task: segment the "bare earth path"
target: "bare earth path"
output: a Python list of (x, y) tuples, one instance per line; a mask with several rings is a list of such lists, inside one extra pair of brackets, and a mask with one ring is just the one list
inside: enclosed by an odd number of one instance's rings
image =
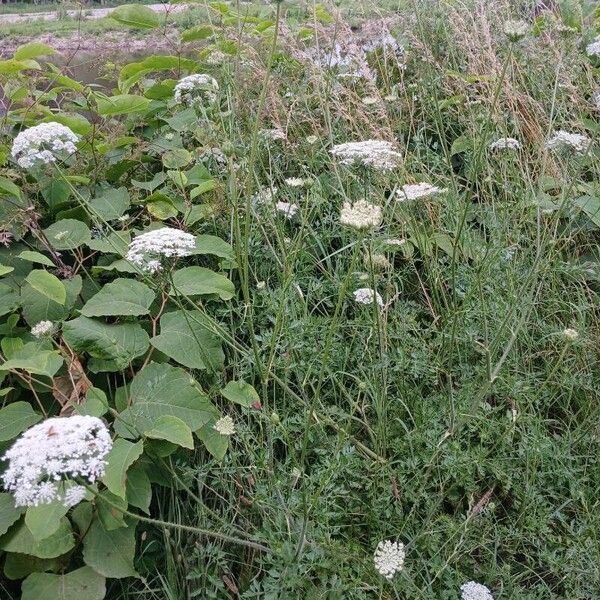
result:
[[(0, 14), (0, 24), (17, 23), (29, 21), (37, 21), (41, 20), (46, 21), (56, 20), (57, 16), (57, 11), (50, 11), (46, 12), (24, 13)], [(70, 17), (76, 18), (80, 16), (85, 19), (99, 19), (108, 16), (115, 7), (108, 7), (106, 8), (87, 8), (68, 10), (67, 13)], [(189, 6), (186, 4), (167, 4), (160, 3), (156, 4), (145, 5), (149, 8), (158, 13), (168, 13), (172, 14), (186, 10)]]

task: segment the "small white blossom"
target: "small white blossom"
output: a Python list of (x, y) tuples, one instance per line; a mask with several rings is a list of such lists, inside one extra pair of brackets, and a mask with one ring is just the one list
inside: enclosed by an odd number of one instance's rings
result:
[(264, 129), (259, 132), (259, 136), (264, 140), (270, 140), (274, 141), (281, 140), (285, 140), (286, 136), (285, 132), (281, 129), (277, 128), (271, 129)]
[(376, 170), (384, 172), (392, 170), (400, 164), (402, 158), (401, 154), (396, 151), (394, 145), (390, 142), (382, 140), (367, 140), (365, 141), (345, 143), (334, 146), (330, 151), (332, 155), (339, 159), (341, 164), (349, 166), (360, 164), (371, 167)]
[(579, 334), (575, 329), (569, 328), (565, 328), (562, 333), (565, 338), (570, 341), (575, 341), (579, 338)]
[(75, 153), (79, 137), (68, 127), (55, 122), (47, 122), (27, 129), (19, 133), (13, 141), (11, 153), (16, 160), (18, 165), (25, 169), (62, 160)]
[(305, 183), (304, 179), (295, 177), (291, 177), (286, 179), (285, 180), (286, 185), (290, 187), (302, 187), (306, 184)]
[(399, 190), (397, 190), (397, 194), (401, 200), (411, 200), (423, 198), (438, 194), (446, 193), (448, 190), (444, 188), (440, 188), (436, 186), (426, 183), (419, 183), (417, 184), (406, 184)]
[(252, 202), (254, 206), (267, 205), (273, 203), (275, 195), (279, 192), (277, 187), (274, 186), (270, 188), (263, 188), (259, 190), (254, 194), (252, 198)]
[(473, 581), (469, 581), (461, 586), (461, 600), (493, 600), (493, 597), (490, 591), (487, 587), (483, 585)]
[(39, 322), (31, 329), (31, 333), (34, 337), (39, 338), (45, 336), (53, 330), (54, 324), (48, 320), (44, 320)]
[(308, 135), (305, 140), (309, 145), (313, 145), (317, 143), (319, 141), (319, 137), (315, 135)]
[(70, 507), (74, 506), (80, 503), (85, 498), (86, 492), (86, 488), (80, 485), (76, 485), (71, 487), (64, 493), (63, 502), (64, 505)]
[(374, 561), (376, 570), (383, 576), (388, 579), (392, 579), (396, 573), (402, 570), (405, 558), (405, 551), (402, 543), (387, 540), (379, 542), (374, 554)]
[(600, 35), (595, 38), (593, 42), (586, 46), (586, 52), (588, 56), (596, 56), (600, 57)]
[(365, 258), (365, 262), (367, 266), (372, 265), (374, 269), (379, 269), (384, 270), (390, 268), (391, 264), (387, 257), (383, 254), (371, 254), (370, 259), (368, 255)]
[(229, 436), (236, 434), (235, 427), (233, 419), (228, 415), (217, 420), (213, 427), (216, 431), (222, 435)]
[(216, 101), (219, 88), (218, 82), (211, 76), (207, 74), (194, 74), (182, 78), (176, 85), (174, 89), (174, 99), (177, 104), (183, 104), (190, 107), (201, 106), (206, 103), (211, 104)]
[(491, 151), (502, 150), (517, 150), (521, 148), (521, 144), (518, 140), (514, 138), (507, 137), (505, 138), (500, 138), (492, 143), (491, 143), (489, 147)]
[(406, 244), (407, 240), (405, 239), (394, 239), (390, 238), (390, 239), (385, 240), (385, 243), (392, 246), (401, 246), (405, 244)]
[(143, 270), (153, 273), (162, 269), (161, 258), (181, 257), (190, 255), (195, 248), (195, 237), (191, 234), (173, 228), (165, 227), (147, 232), (134, 238), (130, 244), (126, 259)]
[(370, 288), (358, 288), (353, 294), (355, 301), (358, 303), (367, 305), (376, 302), (380, 307), (384, 307), (383, 299), (379, 293)]
[(104, 475), (106, 463), (105, 458), (112, 447), (112, 441), (108, 430), (104, 423), (96, 417), (75, 415), (67, 418), (50, 418), (32, 427), (20, 436), (10, 449), (4, 454), (3, 459), (8, 461), (8, 467), (2, 476), (5, 488), (14, 494), (16, 506), (35, 506), (56, 500), (66, 501), (75, 499), (71, 495), (62, 497), (59, 488), (60, 481), (82, 478), (92, 483)]
[(514, 42), (518, 41), (527, 35), (530, 30), (530, 26), (526, 22), (519, 20), (510, 20), (505, 22), (504, 27), (504, 34), (508, 37), (510, 41)]
[(546, 143), (546, 147), (551, 150), (564, 149), (570, 149), (579, 154), (585, 154), (591, 144), (591, 140), (586, 136), (581, 134), (572, 133), (562, 130), (558, 130)]
[(298, 205), (286, 202), (281, 201), (276, 203), (275, 207), (277, 211), (282, 213), (286, 217), (289, 219), (293, 218), (299, 209)]
[(358, 229), (363, 229), (376, 228), (381, 224), (382, 218), (382, 211), (380, 207), (369, 203), (364, 200), (359, 200), (353, 204), (349, 203), (344, 203), (340, 214), (340, 224)]

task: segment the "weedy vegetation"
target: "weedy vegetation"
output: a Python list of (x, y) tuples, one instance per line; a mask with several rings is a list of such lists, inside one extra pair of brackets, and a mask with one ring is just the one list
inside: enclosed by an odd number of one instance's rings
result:
[[(27, 42), (0, 63), (0, 439), (2, 492), (0, 496), (0, 597), (25, 600), (242, 598), (249, 599), (596, 599), (600, 596), (599, 443), (600, 111), (600, 13), (589, 2), (556, 2), (544, 9), (523, 1), (420, 1), (382, 4), (220, 3), (203, 4), (177, 36), (145, 5), (121, 6), (112, 15), (113, 26), (149, 40), (147, 56), (107, 67), (105, 86), (78, 81), (50, 44)], [(152, 54), (152, 45), (168, 36), (169, 52)]]

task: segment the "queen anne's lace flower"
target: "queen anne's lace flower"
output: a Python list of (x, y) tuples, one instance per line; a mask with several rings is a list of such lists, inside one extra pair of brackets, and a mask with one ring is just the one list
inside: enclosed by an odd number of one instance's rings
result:
[(305, 183), (304, 179), (295, 177), (291, 177), (286, 179), (285, 180), (286, 185), (290, 187), (302, 187), (306, 184)]
[(562, 333), (565, 338), (570, 341), (575, 341), (579, 338), (579, 334), (577, 330), (570, 328), (565, 328)]
[(390, 142), (382, 140), (367, 140), (365, 141), (344, 143), (335, 146), (330, 150), (331, 154), (338, 158), (341, 164), (349, 166), (359, 164), (369, 166), (378, 171), (389, 171), (398, 166), (403, 156), (394, 149), (394, 145)]
[(286, 133), (282, 129), (276, 128), (271, 129), (264, 129), (259, 131), (259, 137), (265, 140), (273, 140), (271, 141), (286, 140)]
[(385, 240), (385, 243), (392, 246), (401, 246), (405, 244), (406, 244), (407, 240), (405, 239), (397, 239), (392, 238)]
[(461, 600), (493, 600), (493, 597), (490, 591), (487, 587), (483, 585), (473, 581), (469, 581), (461, 586)]
[(217, 98), (217, 94), (219, 90), (219, 84), (213, 77), (207, 74), (194, 74), (182, 78), (176, 85), (174, 89), (174, 99), (177, 104), (184, 104), (191, 107), (214, 103)]
[(217, 420), (213, 427), (216, 431), (222, 435), (230, 436), (235, 434), (235, 427), (233, 419), (227, 415)]
[(504, 34), (508, 37), (510, 41), (514, 42), (518, 41), (527, 35), (531, 27), (525, 22), (520, 20), (510, 20), (505, 22), (504, 27)]
[(591, 141), (587, 136), (580, 134), (572, 133), (562, 130), (558, 130), (546, 143), (546, 147), (551, 150), (564, 149), (570, 149), (579, 154), (585, 154), (589, 147)]
[(386, 540), (378, 543), (374, 556), (375, 568), (380, 574), (388, 579), (392, 579), (396, 573), (402, 570), (405, 558), (405, 552), (403, 543)]
[(147, 232), (134, 238), (130, 244), (126, 258), (141, 269), (152, 273), (161, 270), (162, 266), (161, 260), (165, 258), (181, 257), (190, 255), (195, 247), (195, 237), (191, 234), (173, 228), (166, 227)]
[(62, 160), (76, 152), (76, 144), (79, 138), (69, 127), (55, 122), (47, 122), (27, 129), (19, 133), (14, 140), (11, 152), (12, 156), (16, 159), (19, 166), (26, 169)]
[(376, 228), (381, 224), (382, 218), (382, 212), (379, 206), (373, 205), (364, 200), (359, 200), (353, 204), (349, 203), (344, 203), (340, 214), (340, 221), (342, 225), (353, 227), (357, 229), (363, 229)]
[(397, 190), (397, 194), (401, 200), (411, 200), (423, 198), (438, 194), (445, 193), (449, 190), (426, 183), (419, 183), (417, 184), (409, 184), (405, 185), (399, 190)]
[(492, 143), (491, 143), (489, 147), (491, 151), (502, 150), (516, 150), (520, 149), (521, 145), (517, 139), (508, 137), (506, 138), (500, 138)]
[(370, 288), (358, 288), (353, 294), (354, 298), (357, 303), (366, 304), (371, 304), (375, 301), (380, 307), (384, 306), (383, 300), (380, 294), (374, 290)]
[(293, 218), (297, 212), (299, 208), (297, 204), (280, 201), (275, 204), (276, 210), (283, 214), (283, 215), (289, 219)]
[(66, 493), (61, 493), (61, 482), (80, 478), (92, 483), (104, 475), (106, 463), (105, 458), (112, 446), (112, 441), (108, 430), (104, 423), (96, 417), (75, 415), (67, 418), (50, 418), (26, 431), (4, 455), (3, 459), (9, 461), (8, 467), (2, 476), (5, 488), (14, 494), (16, 506), (35, 506), (57, 500), (71, 506), (77, 496), (81, 494), (72, 488)]
[(39, 322), (31, 329), (31, 333), (33, 336), (38, 338), (46, 335), (52, 331), (54, 326), (52, 322), (48, 320), (44, 320)]

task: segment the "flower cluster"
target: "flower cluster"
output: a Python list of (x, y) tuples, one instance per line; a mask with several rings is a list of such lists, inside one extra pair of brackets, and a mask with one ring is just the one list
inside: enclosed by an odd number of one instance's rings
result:
[(222, 435), (230, 436), (235, 434), (235, 425), (233, 419), (227, 415), (217, 420), (212, 428)]
[(358, 303), (367, 305), (376, 302), (380, 307), (384, 306), (383, 300), (380, 294), (374, 290), (370, 288), (358, 288), (353, 294), (355, 301)]
[(402, 570), (405, 558), (405, 554), (404, 545), (399, 542), (394, 542), (387, 540), (378, 543), (374, 556), (375, 569), (383, 576), (388, 579), (392, 579), (396, 573)]
[(379, 206), (373, 205), (364, 200), (359, 200), (353, 204), (349, 203), (344, 203), (340, 214), (340, 224), (358, 229), (363, 229), (376, 228), (381, 224), (382, 218), (382, 211)]
[(422, 182), (424, 183), (412, 184), (406, 184), (399, 190), (397, 190), (397, 194), (401, 200), (412, 200), (419, 199), (447, 192), (448, 190), (444, 188), (440, 188), (436, 186)]
[(349, 166), (360, 164), (365, 166), (369, 166), (378, 171), (386, 172), (392, 170), (398, 166), (402, 158), (401, 154), (396, 151), (394, 145), (390, 142), (382, 140), (367, 140), (365, 141), (344, 143), (336, 145), (330, 150), (331, 154), (339, 159), (341, 164)]
[(290, 187), (303, 187), (305, 184), (305, 179), (295, 177), (285, 178), (285, 184)]
[(164, 227), (159, 229), (147, 232), (136, 237), (130, 243), (126, 259), (143, 270), (154, 273), (162, 269), (162, 259), (167, 258), (189, 256), (195, 248), (195, 236), (174, 228)]
[(44, 320), (39, 322), (31, 329), (31, 333), (34, 337), (39, 338), (44, 336), (52, 332), (54, 326), (52, 322), (48, 320)]
[(473, 581), (469, 581), (461, 586), (461, 600), (493, 600), (493, 597), (490, 591), (487, 587), (483, 585)]
[(281, 129), (277, 128), (271, 129), (264, 129), (260, 130), (258, 134), (260, 138), (264, 141), (272, 140), (271, 141), (285, 140), (287, 136), (285, 132)]
[(194, 74), (182, 78), (176, 85), (174, 89), (174, 99), (177, 104), (184, 104), (190, 107), (200, 106), (206, 103), (210, 104), (215, 102), (219, 88), (218, 82), (211, 76), (207, 74)]
[(572, 133), (562, 130), (558, 130), (546, 143), (546, 147), (551, 150), (570, 149), (579, 154), (585, 154), (591, 144), (591, 140), (586, 136), (581, 134)]
[(112, 446), (112, 441), (108, 430), (104, 423), (96, 417), (75, 415), (67, 418), (50, 418), (26, 431), (4, 455), (3, 459), (9, 461), (8, 467), (2, 476), (5, 488), (14, 494), (16, 506), (35, 506), (58, 500), (70, 506), (82, 499), (82, 486), (72, 487), (65, 492), (61, 491), (61, 482), (82, 478), (92, 483), (104, 475), (106, 463), (105, 458)]
[(299, 209), (297, 204), (280, 201), (275, 204), (275, 209), (289, 219), (293, 218)]
[(525, 37), (530, 30), (530, 26), (526, 22), (518, 20), (510, 20), (505, 22), (504, 27), (504, 32), (510, 41), (516, 42)]
[(68, 127), (56, 122), (47, 122), (27, 129), (19, 133), (13, 141), (11, 153), (21, 167), (27, 169), (61, 160), (76, 152), (76, 147), (79, 137)]
[(517, 139), (509, 137), (504, 138), (500, 138), (494, 142), (490, 144), (489, 148), (493, 151), (502, 150), (517, 150), (521, 148), (521, 144)]
[(586, 48), (586, 52), (588, 56), (595, 56), (600, 57), (600, 35), (596, 37), (592, 43), (588, 44)]

